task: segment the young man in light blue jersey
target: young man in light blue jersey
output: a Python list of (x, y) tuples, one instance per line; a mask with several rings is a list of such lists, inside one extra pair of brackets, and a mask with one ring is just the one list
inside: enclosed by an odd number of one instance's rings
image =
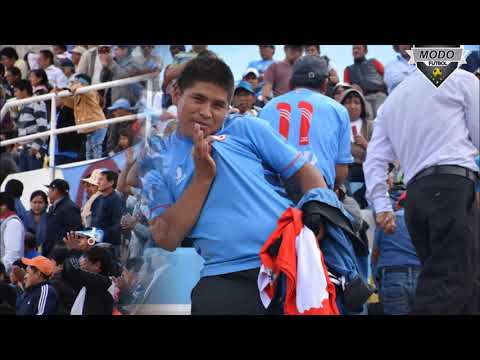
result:
[[(328, 66), (324, 59), (317, 56), (308, 55), (301, 58), (294, 64), (290, 81), (291, 91), (270, 101), (262, 110), (259, 115), (260, 118), (268, 121), (275, 131), (279, 132), (291, 145), (297, 148), (311, 164), (316, 166), (322, 173), (329, 188), (333, 189), (342, 184), (348, 173), (348, 164), (353, 162), (351, 151), (351, 132), (348, 111), (334, 100), (324, 95), (327, 86), (328, 76)], [(285, 186), (289, 195), (295, 202), (303, 195), (288, 181)]]
[(144, 192), (149, 202), (150, 228), (158, 246), (171, 251), (175, 250), (186, 237), (191, 238), (197, 251), (206, 260), (200, 280), (192, 292), (192, 314), (262, 314), (266, 311), (261, 302), (257, 285), (257, 280), (260, 264), (259, 253), (262, 246), (277, 225), (278, 218), (293, 203), (278, 194), (265, 178), (264, 169), (267, 165), (284, 179), (293, 179), (304, 194), (313, 189), (326, 188), (326, 183), (318, 170), (307, 162), (297, 150), (286, 142), (263, 120), (249, 116), (231, 116), (226, 118), (234, 87), (234, 80), (230, 69), (221, 59), (201, 57), (190, 61), (181, 74), (173, 94), (173, 102), (177, 105), (179, 122), (177, 131), (167, 138), (154, 140), (138, 165)]

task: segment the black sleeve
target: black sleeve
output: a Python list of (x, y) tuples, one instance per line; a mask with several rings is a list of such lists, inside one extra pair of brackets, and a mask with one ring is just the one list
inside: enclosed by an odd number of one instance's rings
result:
[(119, 305), (124, 306), (126, 306), (132, 304), (134, 299), (131, 289), (122, 289), (121, 293), (120, 291), (119, 301)]
[(75, 257), (69, 257), (65, 260), (64, 267), (64, 271), (63, 275), (65, 280), (71, 284), (73, 288), (79, 290), (83, 287), (86, 287), (88, 292), (89, 287), (96, 290), (93, 290), (97, 292), (103, 289), (106, 291), (111, 285), (111, 281), (108, 277), (98, 274), (82, 270), (79, 263), (79, 258)]
[[(65, 228), (69, 231), (76, 231), (80, 229), (82, 225), (81, 224), (81, 218), (80, 209), (72, 204), (72, 206), (69, 206), (66, 210), (63, 218), (64, 220)], [(66, 235), (64, 234), (63, 233), (62, 237)]]
[(105, 235), (107, 239), (111, 239), (116, 236), (120, 236), (121, 228), (120, 222), (122, 217), (124, 213), (124, 206), (122, 202), (118, 196), (115, 196), (110, 203), (109, 206), (111, 206), (111, 218), (112, 220), (111, 225), (104, 228)]

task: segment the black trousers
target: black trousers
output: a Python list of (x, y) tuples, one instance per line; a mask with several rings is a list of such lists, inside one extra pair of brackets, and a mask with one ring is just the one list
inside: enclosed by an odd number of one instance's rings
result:
[(438, 174), (424, 177), (408, 185), (407, 190), (408, 195), (405, 210), (405, 220), (418, 256), (422, 264), (422, 270), (419, 276), (415, 298), (411, 314), (472, 314), (478, 312), (479, 292), (479, 285), (478, 281), (480, 260), (479, 254), (478, 213), (475, 202), (475, 186), (474, 182), (464, 177), (453, 175)]
[(259, 272), (259, 268), (254, 269), (227, 274), (205, 277), (201, 278), (192, 291), (191, 298), (192, 302), (191, 315), (262, 315), (267, 313), (261, 301), (257, 284), (257, 280)]

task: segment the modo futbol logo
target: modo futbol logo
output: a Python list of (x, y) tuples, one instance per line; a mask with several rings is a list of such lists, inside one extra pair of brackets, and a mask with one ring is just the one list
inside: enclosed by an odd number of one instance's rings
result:
[(466, 63), (464, 56), (464, 50), (463, 45), (418, 45), (414, 45), (411, 50), (407, 50), (410, 56), (409, 64), (416, 64), (418, 69), (427, 77), (434, 86), (438, 88), (448, 77), (452, 73), (457, 69), (459, 65)]

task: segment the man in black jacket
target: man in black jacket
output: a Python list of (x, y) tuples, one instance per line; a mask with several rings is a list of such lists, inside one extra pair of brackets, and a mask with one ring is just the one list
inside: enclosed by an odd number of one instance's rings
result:
[(83, 303), (79, 306), (81, 310), (81, 315), (112, 315), (113, 309), (113, 297), (111, 291), (112, 281), (108, 275), (111, 275), (112, 263), (111, 255), (107, 249), (100, 246), (92, 246), (80, 259), (74, 254), (66, 259), (64, 263), (64, 279), (71, 285), (78, 295), (77, 299), (79, 302), (83, 291), (84, 292)]
[(62, 243), (63, 237), (70, 231), (80, 230), (81, 224), (80, 208), (69, 198), (69, 183), (62, 179), (57, 179), (47, 186), (49, 189), (48, 195), (51, 205), (47, 214), (47, 234), (45, 243), (43, 244), (42, 255), (48, 256), (55, 244)]
[(124, 204), (118, 195), (115, 191), (117, 184), (118, 175), (114, 171), (108, 170), (104, 170), (99, 177), (98, 182), (98, 189), (101, 194), (94, 202), (92, 206), (92, 227), (101, 229), (104, 233), (103, 242), (111, 244), (114, 250), (115, 257), (120, 257), (121, 232), (121, 226), (120, 224), (121, 218), (124, 213)]
[(70, 253), (66, 246), (64, 245), (57, 244), (54, 248), (51, 253), (51, 259), (55, 264), (54, 272), (50, 280), (50, 282), (55, 289), (57, 293), (59, 302), (59, 315), (69, 315), (73, 304), (77, 295), (72, 286), (65, 280), (63, 275), (64, 269), (64, 264), (65, 260), (69, 255)]
[(5, 315), (9, 314), (11, 315), (15, 315), (16, 292), (13, 286), (7, 282), (8, 278), (4, 264), (0, 261), (0, 315)]

